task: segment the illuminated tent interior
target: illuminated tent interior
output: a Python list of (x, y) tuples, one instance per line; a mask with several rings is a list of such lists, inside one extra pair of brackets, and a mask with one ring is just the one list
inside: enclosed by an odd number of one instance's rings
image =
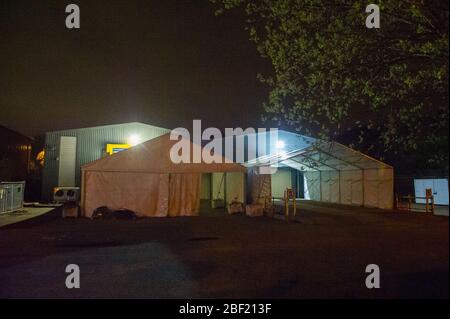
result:
[[(394, 200), (393, 195), (393, 168), (384, 163), (336, 142), (328, 142), (280, 130), (277, 143), (282, 145), (276, 151), (247, 162), (244, 164), (250, 171), (260, 167), (265, 166), (269, 163), (276, 163), (271, 166), (278, 166), (278, 169), (289, 168), (302, 172), (303, 182), (304, 198), (317, 201), (372, 207), (387, 209), (392, 209)], [(277, 192), (272, 183), (271, 196)], [(271, 176), (273, 180), (278, 173)], [(278, 193), (283, 192), (278, 189)]]

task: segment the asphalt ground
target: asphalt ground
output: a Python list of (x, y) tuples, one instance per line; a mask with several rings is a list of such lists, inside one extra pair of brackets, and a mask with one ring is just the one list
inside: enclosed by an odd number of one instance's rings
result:
[[(449, 298), (449, 230), (448, 217), (404, 212), (394, 212), (337, 205), (301, 202), (296, 220), (288, 222), (277, 218), (244, 216), (215, 213), (197, 217), (157, 218), (130, 220), (61, 219), (59, 209), (45, 216), (0, 228), (0, 298)], [(67, 264), (77, 264), (80, 269), (80, 289), (67, 289), (65, 282), (68, 275), (65, 271)], [(365, 284), (367, 274), (365, 270), (370, 263), (380, 267), (380, 289), (368, 289)]]

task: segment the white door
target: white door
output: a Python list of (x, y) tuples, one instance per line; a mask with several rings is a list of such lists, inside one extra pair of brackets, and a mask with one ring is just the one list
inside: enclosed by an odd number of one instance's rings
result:
[(76, 149), (77, 141), (76, 137), (61, 136), (60, 140), (59, 153), (59, 167), (58, 182), (58, 186), (63, 187), (71, 187), (75, 186), (76, 159)]
[(433, 192), (435, 203), (435, 204), (440, 205), (449, 205), (448, 179), (436, 179), (434, 180), (433, 181)]

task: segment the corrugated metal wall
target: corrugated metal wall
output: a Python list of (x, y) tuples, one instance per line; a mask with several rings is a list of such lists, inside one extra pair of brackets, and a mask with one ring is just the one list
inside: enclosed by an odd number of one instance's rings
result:
[(52, 200), (52, 196), (53, 188), (58, 186), (58, 170), (59, 142), (61, 136), (70, 136), (77, 137), (76, 166), (76, 186), (80, 186), (81, 174), (81, 166), (85, 164), (99, 159), (106, 154), (106, 144), (118, 144), (127, 143), (130, 136), (134, 134), (139, 135), (141, 142), (160, 136), (170, 131), (170, 130), (140, 123), (128, 123), (124, 124), (113, 125), (58, 131), (45, 133), (45, 162), (43, 174), (42, 192), (43, 200)]

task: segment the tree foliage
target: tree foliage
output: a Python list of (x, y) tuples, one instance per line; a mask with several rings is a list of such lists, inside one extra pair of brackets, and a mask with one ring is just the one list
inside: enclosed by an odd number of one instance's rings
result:
[[(338, 140), (346, 139), (347, 144), (382, 158), (388, 154), (426, 153), (425, 157), (429, 164), (448, 167), (448, 105), (449, 101), (448, 84), (448, 4), (446, 0), (437, 1), (415, 0), (391, 0), (374, 2), (357, 0), (210, 0), (217, 4), (217, 12), (239, 7), (245, 9), (248, 17), (247, 28), (261, 55), (271, 60), (274, 74), (258, 75), (270, 88), (270, 94), (264, 106), (264, 119), (287, 125), (302, 133)], [(379, 4), (381, 13), (381, 27), (377, 29), (368, 29), (365, 24), (368, 14), (364, 11), (369, 3)]]

